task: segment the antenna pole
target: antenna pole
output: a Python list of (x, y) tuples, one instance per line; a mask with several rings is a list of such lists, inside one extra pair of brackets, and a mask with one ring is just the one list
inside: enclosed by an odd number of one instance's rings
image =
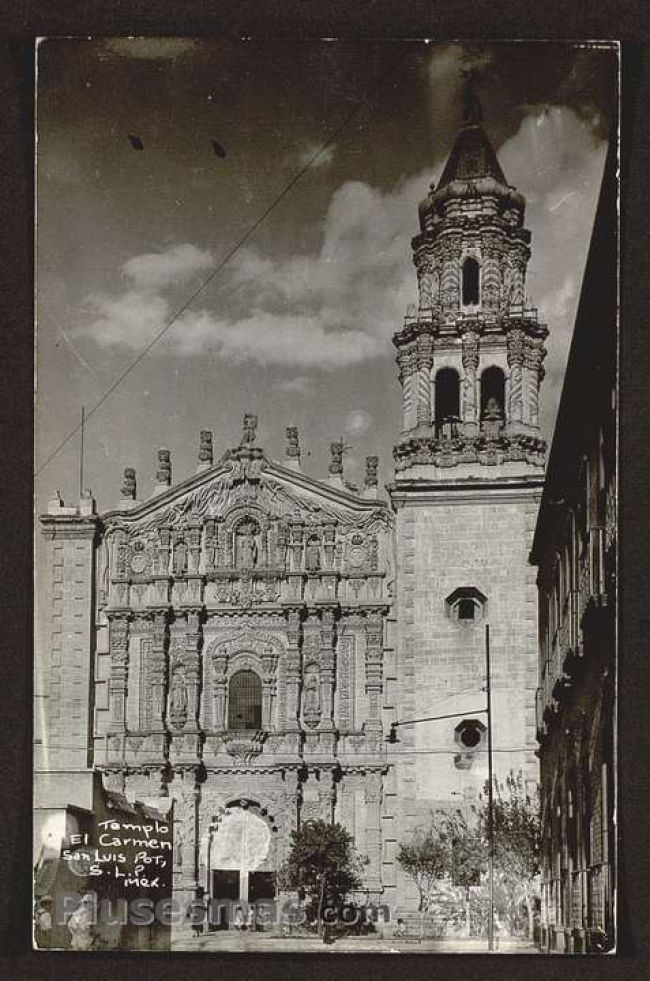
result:
[(488, 846), (488, 876), (489, 898), (488, 933), (488, 951), (494, 951), (494, 821), (492, 735), (491, 675), (490, 660), (490, 632), (489, 625), (485, 624), (485, 643), (487, 712), (488, 740)]
[(81, 411), (80, 445), (79, 481), (79, 497), (83, 496), (84, 482), (84, 440), (85, 418), (85, 407), (82, 406)]

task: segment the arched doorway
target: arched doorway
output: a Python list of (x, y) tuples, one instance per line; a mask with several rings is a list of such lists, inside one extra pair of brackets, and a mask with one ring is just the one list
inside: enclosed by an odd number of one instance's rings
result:
[(237, 903), (242, 905), (273, 899), (275, 895), (275, 824), (256, 805), (243, 802), (226, 807), (213, 820), (208, 833), (206, 860), (209, 896), (216, 902), (230, 905), (231, 910)]

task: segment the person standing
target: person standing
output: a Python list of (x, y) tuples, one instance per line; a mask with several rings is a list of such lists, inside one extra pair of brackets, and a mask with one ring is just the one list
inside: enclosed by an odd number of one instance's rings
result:
[(45, 948), (51, 945), (52, 918), (51, 909), (52, 897), (48, 895), (43, 895), (37, 903), (35, 911), (35, 940), (38, 948)]
[(83, 897), (78, 907), (71, 915), (68, 921), (67, 928), (71, 935), (71, 949), (85, 951), (92, 949), (97, 938), (95, 895), (87, 892)]

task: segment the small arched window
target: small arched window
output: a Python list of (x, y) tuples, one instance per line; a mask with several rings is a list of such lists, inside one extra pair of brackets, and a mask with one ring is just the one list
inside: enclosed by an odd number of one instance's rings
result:
[(455, 435), (454, 429), (459, 419), (460, 405), (460, 385), (459, 376), (456, 370), (452, 368), (442, 368), (437, 372), (435, 382), (435, 420), (436, 434)]
[(481, 419), (490, 418), (499, 418), (503, 421), (505, 414), (505, 378), (504, 373), (499, 367), (493, 366), (484, 370), (481, 376)]
[(480, 269), (478, 261), (469, 255), (465, 260), (462, 267), (462, 299), (463, 305), (477, 305), (479, 302), (479, 287)]
[(262, 689), (260, 677), (253, 670), (242, 670), (237, 672), (231, 677), (229, 687), (228, 718), (228, 728), (232, 730), (257, 730), (261, 728), (262, 703)]

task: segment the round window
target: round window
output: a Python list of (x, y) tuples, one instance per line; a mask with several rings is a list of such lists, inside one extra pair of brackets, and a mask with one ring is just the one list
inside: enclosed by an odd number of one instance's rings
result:
[(461, 741), (466, 747), (471, 748), (477, 746), (481, 738), (481, 734), (477, 727), (466, 727), (461, 734)]
[(479, 723), (470, 721), (462, 725), (458, 730), (458, 737), (461, 744), (467, 749), (473, 749), (478, 746), (482, 739), (483, 729)]

